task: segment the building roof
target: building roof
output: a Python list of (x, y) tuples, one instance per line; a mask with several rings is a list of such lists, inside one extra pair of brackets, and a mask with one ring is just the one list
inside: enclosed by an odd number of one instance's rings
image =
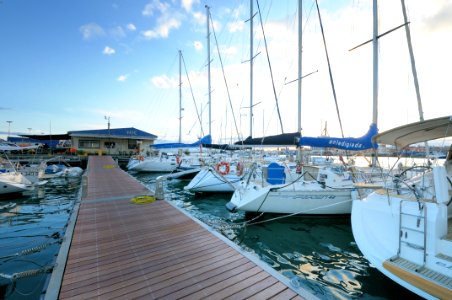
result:
[[(67, 134), (63, 134), (45, 135), (33, 135), (23, 134), (25, 135), (20, 135), (20, 137), (23, 137), (31, 139), (31, 140), (42, 141), (57, 140), (55, 141), (62, 140), (69, 140), (70, 138), (71, 137)], [(9, 137), (8, 139), (13, 139), (13, 137)], [(22, 138), (16, 138), (18, 140)]]
[(103, 129), (99, 130), (70, 131), (67, 133), (71, 137), (97, 137), (97, 138), (101, 137), (116, 138), (128, 139), (151, 140), (156, 140), (157, 136), (135, 128), (131, 127), (129, 128)]

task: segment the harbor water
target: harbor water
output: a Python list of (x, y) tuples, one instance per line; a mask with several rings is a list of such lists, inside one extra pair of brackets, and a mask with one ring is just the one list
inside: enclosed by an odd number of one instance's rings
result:
[(80, 178), (52, 178), (45, 185), (39, 186), (32, 194), (3, 197), (0, 201), (0, 299), (40, 299), (43, 290), (46, 286), (57, 256), (66, 227), (80, 189)]

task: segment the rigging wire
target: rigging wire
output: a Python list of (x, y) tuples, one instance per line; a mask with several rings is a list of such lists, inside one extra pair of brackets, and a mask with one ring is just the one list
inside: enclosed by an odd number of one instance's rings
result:
[(265, 46), (267, 59), (269, 67), (272, 84), (273, 91), (276, 103), (276, 107), (280, 123), (282, 133), (284, 133), (282, 121), (278, 102), (278, 99), (275, 88), (273, 74), (269, 56), (267, 42), (265, 34), (263, 25), (261, 12), (258, 0), (256, 0), (257, 5), (258, 9), (260, 22), (263, 35), (264, 43)]
[(330, 80), (334, 99), (335, 101), (336, 110), (338, 117), (341, 133), (343, 139), (344, 137), (343, 128), (340, 114), (338, 104), (333, 78), (329, 57), (326, 42), (323, 26), (319, 7), (318, 2), (318, 0), (316, 0), (317, 14), (318, 12), (319, 21), (322, 35), (325, 52), (326, 57), (328, 65), (329, 75)]
[(211, 23), (213, 35), (215, 40), (217, 50), (220, 63), (225, 84), (229, 102), (232, 113), (234, 123), (237, 135), (237, 136), (240, 140), (240, 134), (238, 129), (236, 120), (233, 108), (230, 94), (229, 89), (224, 71), (224, 68), (222, 58), (220, 52), (217, 38), (214, 27), (213, 21), (211, 17), (210, 10), (209, 13), (208, 17)]
[(184, 58), (182, 53), (181, 52), (182, 63), (183, 61), (184, 69), (186, 74), (187, 80), (189, 84), (190, 90), (192, 96), (193, 102), (195, 106), (196, 113), (201, 127), (201, 132), (202, 136), (204, 136), (204, 132), (201, 119), (199, 114), (198, 109), (195, 98), (194, 96), (192, 87), (188, 73)]

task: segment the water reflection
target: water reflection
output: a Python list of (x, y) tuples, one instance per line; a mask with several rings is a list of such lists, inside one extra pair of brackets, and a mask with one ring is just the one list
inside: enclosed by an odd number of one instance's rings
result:
[(39, 299), (52, 268), (60, 247), (62, 237), (66, 229), (67, 223), (79, 191), (80, 179), (76, 178), (55, 178), (50, 180), (44, 185), (38, 187), (31, 193), (23, 195), (15, 195), (0, 200), (0, 298), (11, 299)]

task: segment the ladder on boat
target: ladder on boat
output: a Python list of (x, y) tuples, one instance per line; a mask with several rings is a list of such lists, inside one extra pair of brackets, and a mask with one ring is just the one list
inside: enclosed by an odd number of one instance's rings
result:
[[(404, 212), (404, 203), (408, 201), (400, 201), (399, 220), (399, 241), (397, 254), (394, 259), (402, 256), (402, 250), (404, 246), (415, 250), (422, 251), (422, 261), (421, 268), (425, 266), (426, 262), (426, 243), (427, 221), (427, 205), (419, 206), (420, 214), (416, 214)], [(417, 238), (412, 237), (414, 234)]]

